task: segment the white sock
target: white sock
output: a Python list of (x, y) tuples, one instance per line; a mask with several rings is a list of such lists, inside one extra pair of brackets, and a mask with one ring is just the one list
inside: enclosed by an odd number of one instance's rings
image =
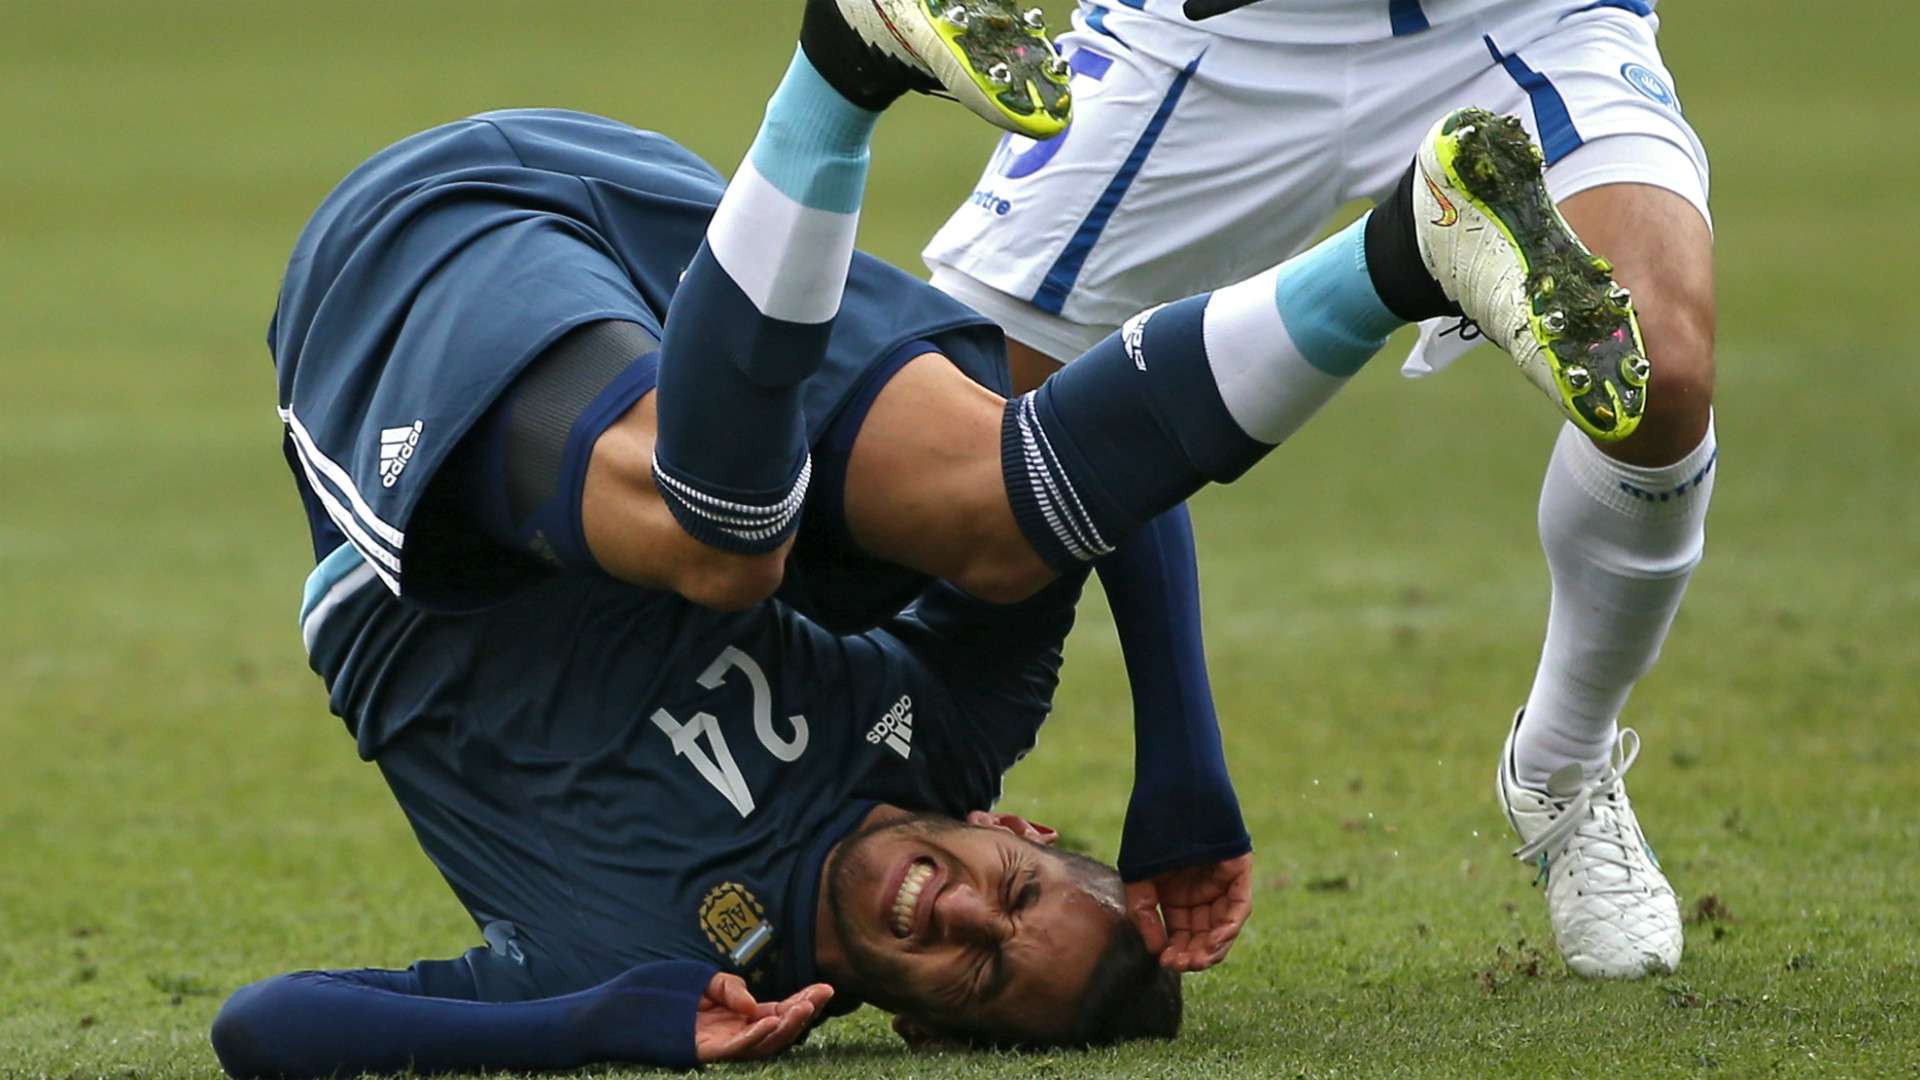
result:
[(1314, 247), (1259, 275), (1214, 291), (1206, 306), (1203, 332), (1206, 355), (1222, 399), (1232, 418), (1247, 436), (1269, 445), (1280, 445), (1310, 419), (1385, 343), (1387, 337), (1404, 322), (1387, 308), (1376, 293), (1366, 264), (1364, 240), (1368, 215)]
[(1717, 447), (1711, 420), (1703, 442), (1676, 464), (1657, 468), (1634, 467), (1607, 457), (1569, 423), (1562, 430), (1549, 463), (1539, 507), (1539, 531), (1553, 581), (1545, 646), (1515, 742), (1516, 766), (1521, 783), (1544, 790), (1549, 774), (1571, 762), (1592, 770), (1603, 765), (1617, 736), (1616, 721), (1634, 685), (1657, 659), (1691, 575), (1704, 550), (1706, 515), (1714, 484)]

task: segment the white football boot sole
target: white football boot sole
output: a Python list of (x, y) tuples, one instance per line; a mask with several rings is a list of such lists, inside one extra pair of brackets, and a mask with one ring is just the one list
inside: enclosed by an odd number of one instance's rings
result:
[(1043, 12), (1037, 7), (1023, 9), (1011, 0), (834, 0), (843, 18), (868, 46), (938, 83), (941, 91), (999, 127), (1036, 139), (1047, 139), (1064, 130), (1070, 118), (1069, 69), (1047, 36)]
[(1566, 224), (1548, 195), (1542, 175), (1543, 156), (1517, 118), (1468, 107), (1451, 113), (1430, 131), (1417, 154), (1420, 177), (1413, 190), (1418, 246), (1427, 268), (1449, 298), (1516, 362), (1523, 374), (1589, 436), (1606, 441), (1624, 439), (1635, 430), (1644, 412), (1651, 370), (1628, 292), (1611, 278), (1612, 264), (1590, 252)]

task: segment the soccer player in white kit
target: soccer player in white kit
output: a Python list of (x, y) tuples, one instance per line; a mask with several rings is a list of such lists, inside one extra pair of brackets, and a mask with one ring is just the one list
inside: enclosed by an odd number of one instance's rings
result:
[[(1587, 371), (1543, 387), (1569, 417), (1551, 452), (1537, 520), (1553, 583), (1545, 643), (1531, 691), (1511, 730), (1499, 765), (1498, 794), (1522, 842), (1515, 855), (1540, 867), (1557, 942), (1574, 972), (1603, 978), (1673, 970), (1683, 948), (1677, 901), (1634, 817), (1622, 779), (1639, 748), (1638, 736), (1615, 723), (1634, 684), (1654, 663), (1702, 550), (1716, 455), (1712, 418), (1714, 307), (1707, 162), (1657, 48), (1654, 0), (1273, 0), (1194, 4), (1238, 9), (1194, 22), (1178, 0), (1084, 0), (1060, 46), (1071, 65), (1075, 118), (1067, 132), (1046, 141), (1004, 138), (973, 193), (924, 251), (935, 285), (1000, 322), (1007, 333), (1017, 392), (1153, 305), (1240, 279), (1305, 247), (1348, 200), (1383, 200), (1406, 182), (1407, 157), (1439, 115), (1464, 104), (1520, 115), (1546, 154), (1546, 183), (1567, 222), (1631, 290), (1653, 375), (1631, 416), (1582, 414), (1570, 404)], [(1443, 367), (1478, 342), (1476, 329), (1462, 319), (1429, 319), (1405, 370), (1420, 375)], [(1330, 398), (1351, 371), (1298, 387), (1304, 412)], [(1417, 201), (1425, 212), (1448, 214), (1445, 198)]]

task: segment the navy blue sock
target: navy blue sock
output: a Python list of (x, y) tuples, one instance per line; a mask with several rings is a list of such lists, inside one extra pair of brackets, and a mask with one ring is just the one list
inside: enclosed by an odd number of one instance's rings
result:
[(1201, 340), (1208, 293), (1170, 304), (1136, 320), (1049, 378), (1038, 390), (1009, 401), (1003, 423), (1003, 469), (1016, 519), (1042, 559), (1059, 571), (1111, 553), (1126, 535), (1208, 483), (1235, 480), (1273, 447), (1248, 436), (1234, 421), (1213, 379)]
[(868, 141), (879, 114), (854, 106), (829, 85), (798, 51), (771, 103), (758, 136), (723, 197), (703, 243), (675, 293), (664, 328), (658, 392), (659, 416), (654, 471), (660, 493), (682, 527), (695, 538), (720, 549), (750, 553), (775, 550), (797, 530), (811, 473), (799, 385), (820, 366), (844, 290), (868, 165)]
[(1058, 571), (1105, 555), (1128, 534), (1209, 483), (1232, 482), (1299, 428), (1359, 370), (1403, 320), (1383, 303), (1369, 270), (1364, 240), (1368, 217), (1287, 262), (1237, 284), (1143, 313), (1029, 394), (1008, 403), (1003, 424), (1003, 473), (1016, 520), (1039, 556)]

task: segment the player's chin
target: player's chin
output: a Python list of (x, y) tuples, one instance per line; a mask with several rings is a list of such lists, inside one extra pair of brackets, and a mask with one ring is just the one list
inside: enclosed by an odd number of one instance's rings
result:
[(887, 915), (891, 908), (889, 878), (895, 889), (914, 855), (904, 838), (888, 830), (862, 836), (841, 854), (831, 884), (835, 892), (834, 902), (838, 909), (853, 916), (862, 933), (890, 940), (894, 937), (889, 928)]

